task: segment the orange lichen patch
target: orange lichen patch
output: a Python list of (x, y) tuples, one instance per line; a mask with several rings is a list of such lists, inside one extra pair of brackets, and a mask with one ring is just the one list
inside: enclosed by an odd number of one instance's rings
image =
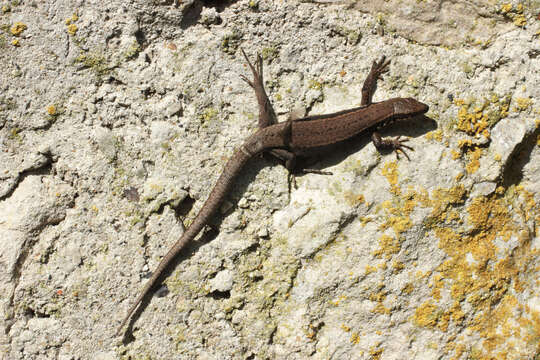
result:
[(387, 221), (379, 227), (382, 231), (390, 227), (392, 228), (397, 236), (401, 235), (401, 233), (411, 228), (412, 227), (412, 223), (408, 215), (408, 214), (404, 216), (395, 216), (389, 217)]
[(512, 10), (512, 6), (513, 7), (511, 3), (504, 3), (506, 4), (502, 4), (501, 7), (500, 11), (504, 14), (508, 13)]
[(463, 204), (465, 200), (464, 200), (467, 193), (463, 185), (458, 185), (447, 189), (443, 188), (437, 189), (432, 192), (431, 199), (424, 195), (421, 196), (421, 201), (424, 206), (428, 206), (433, 209), (429, 217), (430, 219), (429, 223), (445, 223), (460, 222), (461, 220), (458, 212), (451, 207)]
[(425, 302), (416, 309), (414, 317), (414, 320), (417, 325), (423, 327), (435, 327), (437, 323), (437, 307), (433, 303), (429, 302)]
[(398, 199), (385, 201), (380, 205), (385, 212), (385, 217), (386, 221), (380, 225), (379, 229), (383, 231), (389, 228), (393, 228), (396, 237), (400, 237), (402, 233), (406, 231), (412, 227), (412, 222), (410, 218), (410, 215), (414, 209), (418, 204), (419, 200), (416, 193), (414, 191), (408, 190), (407, 194)]
[(514, 25), (515, 25), (519, 27), (524, 27), (526, 24), (527, 23), (526, 18), (523, 14), (519, 14), (515, 16), (513, 20)]
[(368, 275), (369, 274), (377, 271), (377, 268), (373, 266), (367, 265), (365, 269), (365, 275)]
[(519, 27), (524, 27), (527, 23), (526, 18), (523, 13), (524, 11), (524, 7), (522, 3), (518, 3), (515, 7), (510, 3), (506, 3), (501, 5), (500, 12), (505, 16), (512, 20), (515, 25)]
[(377, 303), (372, 310), (373, 313), (386, 314), (390, 314), (390, 309), (386, 307), (385, 307), (383, 303), (387, 296), (387, 293), (384, 291), (379, 291), (381, 292), (371, 294), (368, 298), (372, 301), (377, 302)]
[(66, 26), (67, 25), (73, 24), (72, 23), (77, 21), (79, 18), (77, 14), (75, 12), (71, 17), (66, 19), (65, 22)]
[(466, 164), (465, 168), (468, 173), (471, 174), (475, 173), (479, 168), (480, 164), (479, 160), (482, 155), (483, 151), (481, 148), (478, 147), (468, 152), (469, 159), (470, 161)]
[(483, 154), (483, 149), (477, 145), (473, 143), (471, 139), (464, 139), (459, 141), (457, 145), (459, 146), (460, 152), (453, 150), (452, 151), (453, 156), (452, 157), (454, 160), (460, 158), (462, 153), (464, 153), (466, 157), (469, 161), (466, 166), (466, 171), (471, 174), (477, 171), (480, 165), (479, 159)]
[(470, 113), (467, 106), (463, 105), (458, 112), (458, 123), (457, 128), (462, 131), (470, 135), (475, 135), (479, 136), (481, 134), (487, 138), (491, 135), (487, 129), (489, 124), (487, 120), (487, 115), (482, 112), (484, 108), (477, 107)]
[(398, 253), (401, 248), (400, 244), (398, 240), (390, 236), (386, 235), (382, 235), (379, 239), (379, 249), (372, 252), (372, 255), (378, 257), (382, 257), (384, 254), (386, 259), (388, 259), (394, 254)]
[(343, 301), (347, 299), (347, 297), (343, 295), (341, 296), (337, 299), (333, 300), (330, 301), (330, 303), (336, 306), (337, 306)]
[(76, 34), (78, 30), (78, 29), (77, 25), (74, 24), (79, 18), (77, 14), (75, 12), (71, 17), (66, 19), (65, 22), (67, 29), (68, 34), (72, 36)]
[(53, 116), (57, 115), (57, 110), (55, 105), (51, 105), (47, 107), (47, 113), (51, 116)]
[(390, 309), (386, 307), (381, 303), (383, 302), (379, 302), (372, 310), (373, 313), (386, 314), (390, 314)]
[(394, 261), (392, 264), (392, 270), (394, 273), (398, 273), (402, 271), (405, 267), (405, 264), (401, 262), (397, 261)]
[[(469, 333), (482, 337), (481, 346), (474, 350), (478, 358), (504, 358), (503, 353), (513, 358), (529, 353), (540, 337), (540, 325), (533, 325), (540, 315), (518, 302), (514, 294), (523, 292), (535, 286), (530, 280), (538, 277), (529, 273), (540, 271), (539, 267), (530, 266), (537, 261), (539, 250), (530, 250), (532, 234), (522, 229), (522, 223), (530, 219), (540, 219), (540, 206), (534, 202), (534, 195), (519, 186), (508, 189), (500, 188), (491, 196), (482, 196), (470, 199), (466, 209), (467, 216), (463, 216), (464, 225), (456, 221), (457, 217), (451, 205), (462, 205), (466, 194), (463, 187), (433, 191), (430, 199), (423, 198), (422, 204), (433, 207), (432, 216), (433, 221), (426, 223), (439, 240), (439, 246), (449, 257), (437, 267), (431, 279), (432, 298), (417, 308), (413, 320), (419, 326), (444, 330), (452, 323), (468, 329)], [(442, 308), (437, 305), (443, 289), (448, 289), (454, 304), (449, 308)], [(511, 240), (515, 243), (512, 252), (503, 251), (496, 246), (497, 241), (507, 242)], [(455, 359), (466, 350), (455, 347)], [(465, 311), (462, 306), (465, 302), (470, 310)]]
[(457, 99), (453, 102), (460, 107), (458, 111), (457, 122), (457, 129), (471, 135), (478, 137), (483, 136), (490, 139), (490, 128), (494, 125), (501, 119), (507, 116), (510, 102), (510, 96), (505, 96), (501, 100), (497, 94), (493, 94), (489, 97), (485, 97), (481, 103), (474, 100), (469, 100)]
[(402, 292), (405, 294), (409, 295), (413, 292), (414, 288), (414, 287), (411, 283), (407, 283), (402, 289)]
[(414, 322), (419, 326), (429, 328), (436, 328), (442, 331), (447, 331), (449, 323), (450, 323), (451, 313), (445, 311), (429, 301), (425, 302), (417, 308), (413, 317)]
[(441, 298), (441, 290), (444, 286), (444, 283), (443, 278), (441, 274), (436, 274), (438, 275), (433, 276), (432, 281), (429, 286), (433, 287), (432, 292), (432, 297), (436, 300), (440, 300)]

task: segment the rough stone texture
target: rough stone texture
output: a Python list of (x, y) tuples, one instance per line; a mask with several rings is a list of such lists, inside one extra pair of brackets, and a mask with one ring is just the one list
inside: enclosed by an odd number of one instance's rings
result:
[[(540, 353), (539, 214), (540, 165), (540, 31), (538, 2), (449, 1), (238, 1), (234, 2), (172, 1), (4, 1), (0, 2), (0, 220), (1, 352), (4, 359), (128, 359), (151, 358), (202, 359), (491, 359), (536, 359)], [(378, 153), (365, 135), (322, 155), (313, 166), (333, 172), (333, 176), (307, 175), (297, 178), (298, 188), (288, 191), (286, 170), (258, 157), (247, 166), (213, 224), (218, 231), (209, 231), (188, 247), (160, 290), (135, 318), (132, 330), (124, 339), (112, 335), (151, 272), (201, 206), (229, 155), (257, 126), (257, 108), (253, 92), (237, 75), (249, 73), (238, 50), (241, 45), (251, 57), (263, 53), (267, 91), (281, 120), (290, 112), (321, 114), (359, 105), (361, 85), (373, 60), (384, 54), (393, 61), (373, 100), (409, 95), (431, 105), (427, 116), (390, 127), (382, 134), (410, 136), (411, 161)]]

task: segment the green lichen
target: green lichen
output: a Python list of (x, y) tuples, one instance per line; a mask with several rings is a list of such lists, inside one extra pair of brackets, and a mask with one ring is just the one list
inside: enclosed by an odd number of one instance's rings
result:
[(230, 33), (222, 37), (221, 43), (221, 47), (222, 51), (226, 53), (231, 55), (235, 54), (240, 44), (240, 41), (242, 37), (240, 32), (238, 30), (234, 29), (230, 32)]
[(461, 66), (462, 70), (468, 77), (472, 75), (473, 71), (473, 70), (470, 64), (468, 63), (462, 63)]
[(362, 36), (362, 35), (359, 30), (355, 29), (350, 29), (342, 26), (338, 26), (333, 29), (336, 33), (343, 37), (347, 38), (347, 44), (352, 45), (356, 45), (361, 40)]
[(279, 52), (277, 48), (275, 47), (266, 47), (262, 49), (261, 53), (264, 60), (271, 60), (276, 58), (279, 54)]
[(203, 126), (205, 126), (217, 119), (218, 111), (218, 110), (212, 107), (211, 107), (204, 109), (202, 113), (198, 116), (199, 120), (203, 123)]
[(20, 133), (21, 130), (18, 128), (12, 128), (9, 132), (8, 139), (11, 140), (21, 142), (22, 140)]
[(323, 84), (321, 82), (311, 79), (313, 80), (309, 80), (308, 85), (309, 88), (311, 89), (318, 90), (322, 90)]
[(129, 60), (134, 58), (138, 55), (141, 50), (141, 48), (138, 42), (137, 41), (133, 41), (124, 52), (123, 55), (124, 55), (124, 59)]
[(95, 74), (99, 76), (103, 76), (109, 73), (112, 68), (108, 62), (106, 57), (103, 52), (99, 51), (92, 51), (94, 52), (83, 53), (78, 56), (74, 61), (75, 65), (76, 64), (82, 65), (83, 67), (91, 69)]
[(10, 99), (4, 97), (0, 97), (0, 112), (3, 111), (8, 111), (12, 110), (16, 108), (16, 102)]

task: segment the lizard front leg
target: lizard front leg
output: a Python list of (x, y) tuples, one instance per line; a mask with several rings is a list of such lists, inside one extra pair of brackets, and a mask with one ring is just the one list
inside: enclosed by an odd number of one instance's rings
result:
[(405, 150), (406, 149), (411, 151), (415, 150), (411, 147), (403, 144), (410, 140), (408, 139), (400, 140), (401, 136), (399, 136), (393, 139), (391, 138), (382, 138), (377, 132), (373, 132), (371, 138), (374, 145), (379, 152), (386, 150), (393, 150), (396, 154), (396, 158), (399, 159), (399, 152), (403, 153), (408, 160), (410, 161), (409, 157)]
[[(386, 60), (384, 54), (379, 61), (373, 61), (371, 69), (362, 87), (362, 95), (361, 106), (367, 106), (371, 104), (377, 81), (381, 76), (384, 73), (388, 71), (388, 65), (390, 64), (390, 60)], [(393, 138), (382, 138), (376, 131), (372, 133), (371, 139), (378, 151), (393, 150), (396, 154), (396, 156), (399, 160), (399, 152), (403, 153), (408, 160), (411, 160), (405, 150), (406, 149), (414, 151), (412, 147), (402, 144), (410, 140), (406, 139), (400, 140), (400, 136)]]

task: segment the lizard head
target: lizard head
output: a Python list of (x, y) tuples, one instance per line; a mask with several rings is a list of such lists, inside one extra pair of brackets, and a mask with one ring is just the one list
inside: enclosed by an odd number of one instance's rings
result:
[(427, 105), (412, 98), (396, 98), (393, 103), (394, 119), (400, 119), (413, 117), (419, 115), (426, 113), (429, 109), (428, 105)]

